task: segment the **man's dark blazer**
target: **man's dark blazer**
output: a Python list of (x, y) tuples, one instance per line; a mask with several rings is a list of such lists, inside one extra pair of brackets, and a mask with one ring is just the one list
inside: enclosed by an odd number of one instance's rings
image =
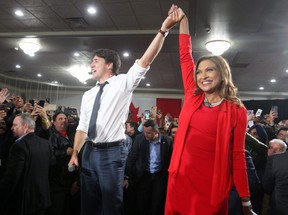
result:
[[(135, 182), (139, 181), (143, 175), (143, 173), (149, 169), (150, 151), (150, 144), (148, 140), (146, 140), (144, 133), (137, 135), (134, 142), (131, 150), (128, 156), (126, 164), (125, 172), (125, 176), (128, 176), (130, 181), (131, 179)], [(168, 175), (168, 170), (171, 158), (172, 152), (172, 139), (169, 137), (165, 135), (161, 135), (160, 151), (162, 168), (163, 173)]]
[(2, 209), (2, 215), (4, 210), (10, 215), (30, 214), (47, 208), (51, 205), (50, 198), (49, 177), (48, 179), (49, 168), (52, 161), (52, 152), (51, 147), (48, 141), (37, 136), (33, 133), (29, 133), (18, 141), (15, 142), (12, 146), (9, 153), (7, 170), (3, 178), (0, 182), (0, 212)]
[(264, 186), (265, 191), (271, 194), (271, 198), (269, 214), (282, 215), (287, 215), (288, 211), (288, 152), (286, 152), (282, 154), (276, 154), (269, 157), (267, 162), (265, 171), (264, 176), (262, 180), (263, 188)]

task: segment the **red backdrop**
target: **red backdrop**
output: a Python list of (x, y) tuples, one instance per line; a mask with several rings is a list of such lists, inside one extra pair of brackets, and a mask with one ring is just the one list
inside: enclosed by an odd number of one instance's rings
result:
[(180, 99), (172, 99), (160, 98), (156, 98), (156, 103), (157, 109), (160, 109), (163, 117), (168, 113), (174, 118), (178, 118), (181, 110), (182, 100)]

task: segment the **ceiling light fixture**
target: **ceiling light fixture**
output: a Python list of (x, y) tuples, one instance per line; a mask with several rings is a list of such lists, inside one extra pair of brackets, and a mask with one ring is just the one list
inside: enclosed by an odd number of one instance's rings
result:
[(15, 13), (17, 16), (23, 16), (25, 14), (20, 10), (16, 10)]
[(87, 10), (89, 14), (95, 14), (96, 13), (96, 9), (93, 7), (89, 7)]
[(26, 39), (22, 39), (19, 44), (19, 47), (23, 50), (25, 54), (32, 56), (34, 56), (35, 53), (40, 50), (41, 47), (39, 41), (35, 38), (24, 38)]
[(128, 52), (124, 52), (123, 55), (125, 57), (129, 57), (129, 53)]
[(81, 82), (83, 83), (87, 81), (89, 79), (91, 79), (91, 74), (89, 74), (91, 70), (92, 69), (88, 66), (82, 65), (73, 65), (75, 66), (71, 66), (68, 70), (70, 74), (76, 78)]
[(214, 41), (210, 41), (205, 44), (207, 50), (213, 54), (216, 55), (221, 55), (230, 48), (230, 42), (223, 40), (212, 40)]

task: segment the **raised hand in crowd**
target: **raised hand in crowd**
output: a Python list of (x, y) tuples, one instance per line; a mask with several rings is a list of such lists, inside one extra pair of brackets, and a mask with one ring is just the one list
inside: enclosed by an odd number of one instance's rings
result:
[(34, 109), (33, 105), (30, 103), (28, 102), (24, 104), (23, 108), (23, 112), (32, 113)]
[(9, 96), (10, 95), (7, 88), (3, 88), (0, 92), (0, 104), (2, 104)]
[(255, 117), (255, 114), (253, 113), (249, 113), (247, 119), (247, 121), (254, 121)]
[(35, 104), (34, 107), (33, 112), (31, 114), (35, 120), (39, 117), (41, 117), (42, 123), (42, 128), (46, 130), (49, 129), (49, 128), (51, 125), (50, 121), (47, 115), (45, 108), (41, 106)]
[(0, 110), (0, 120), (3, 120), (6, 116), (7, 115), (5, 110)]
[(276, 119), (278, 117), (278, 113), (272, 110), (270, 110), (270, 111), (266, 119), (266, 120), (268, 124), (268, 125), (273, 126), (274, 124), (275, 117)]

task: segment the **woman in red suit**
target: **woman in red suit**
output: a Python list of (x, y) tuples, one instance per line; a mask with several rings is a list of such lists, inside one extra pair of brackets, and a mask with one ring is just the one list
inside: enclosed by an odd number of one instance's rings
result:
[(247, 112), (241, 101), (237, 96), (237, 90), (233, 83), (229, 66), (225, 59), (220, 56), (206, 56), (199, 59), (194, 70), (194, 61), (192, 55), (192, 46), (190, 37), (188, 20), (182, 10), (173, 4), (169, 12), (173, 12), (173, 18), (180, 20), (180, 33), (179, 37), (180, 49), (180, 61), (185, 94), (184, 103), (180, 116), (178, 130), (175, 139), (173, 153), (169, 171), (169, 178), (165, 214), (170, 215), (227, 215), (228, 196), (232, 185), (235, 185), (239, 195), (242, 199), (243, 211), (245, 215), (250, 215), (255, 214), (252, 210), (249, 195), (249, 191), (246, 170), (244, 147), (244, 141), (247, 124)]

